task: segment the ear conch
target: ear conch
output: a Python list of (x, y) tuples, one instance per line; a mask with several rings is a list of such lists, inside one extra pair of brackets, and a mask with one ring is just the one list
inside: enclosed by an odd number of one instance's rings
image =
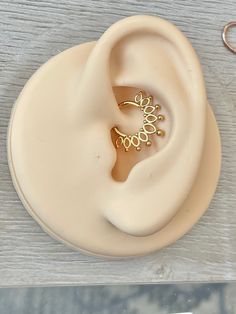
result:
[[(8, 139), (9, 164), (15, 188), (24, 205), (29, 212), (49, 234), (73, 247), (98, 255), (126, 257), (145, 254), (163, 247), (176, 240), (189, 230), (207, 208), (216, 188), (220, 170), (221, 154), (219, 131), (212, 111), (207, 101), (204, 80), (199, 61), (195, 52), (188, 40), (174, 25), (160, 18), (147, 16), (135, 16), (121, 20), (110, 27), (97, 42), (85, 43), (69, 49), (54, 57), (41, 67), (30, 79), (19, 96), (12, 113)], [(159, 118), (158, 127), (154, 126), (161, 136), (150, 135), (147, 145), (137, 150), (132, 148), (126, 152), (115, 145), (117, 134), (113, 131), (122, 129), (128, 134), (133, 134), (142, 121), (142, 112), (131, 108), (126, 111), (118, 104), (134, 100), (140, 91), (149, 97), (155, 107), (151, 108), (155, 122)], [(158, 116), (153, 113), (155, 108), (159, 110)]]

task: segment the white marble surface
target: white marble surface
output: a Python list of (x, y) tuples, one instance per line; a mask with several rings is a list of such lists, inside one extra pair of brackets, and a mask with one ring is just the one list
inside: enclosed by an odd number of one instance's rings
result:
[[(218, 1), (192, 0), (158, 1), (118, 0), (114, 1), (76, 0), (0, 0), (0, 282), (0, 286), (51, 285), (72, 285), (79, 284), (156, 282), (236, 280), (236, 214), (235, 210), (236, 200), (235, 190), (236, 186), (236, 115), (235, 111), (236, 101), (236, 57), (223, 46), (221, 39), (221, 28), (229, 21), (236, 19), (236, 4), (234, 0)], [(38, 67), (50, 57), (71, 46), (85, 41), (96, 40), (109, 25), (121, 18), (134, 14), (155, 14), (172, 21), (188, 36), (200, 57), (203, 67), (209, 100), (213, 107), (219, 124), (222, 138), (223, 154), (222, 173), (217, 192), (207, 212), (193, 230), (171, 246), (148, 256), (131, 260), (111, 261), (88, 257), (72, 250), (57, 242), (44, 233), (23, 208), (12, 185), (7, 163), (6, 146), (6, 134), (11, 109), (20, 91), (27, 80)]]
[(20, 288), (0, 289), (0, 314), (6, 314), (13, 313), (22, 314), (88, 314), (155, 314), (236, 314), (236, 302), (235, 298), (236, 288), (236, 284), (231, 284), (191, 284), (169, 285), (143, 285), (119, 286), (70, 287), (44, 288)]

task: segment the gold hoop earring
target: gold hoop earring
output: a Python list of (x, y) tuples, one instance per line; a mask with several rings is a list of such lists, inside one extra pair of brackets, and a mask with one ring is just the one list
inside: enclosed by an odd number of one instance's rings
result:
[(165, 136), (165, 131), (156, 127), (155, 123), (160, 121), (164, 121), (165, 116), (161, 114), (157, 114), (154, 112), (161, 110), (161, 106), (158, 104), (153, 106), (153, 98), (151, 95), (147, 97), (144, 96), (144, 92), (140, 91), (135, 97), (134, 101), (124, 101), (118, 104), (119, 108), (126, 106), (133, 106), (139, 109), (143, 112), (143, 124), (139, 131), (134, 134), (127, 134), (120, 131), (117, 127), (112, 128), (118, 136), (115, 142), (116, 149), (123, 146), (126, 152), (133, 146), (137, 151), (141, 151), (141, 144), (145, 143), (147, 147), (152, 145), (150, 138), (151, 135), (155, 134), (159, 136)]

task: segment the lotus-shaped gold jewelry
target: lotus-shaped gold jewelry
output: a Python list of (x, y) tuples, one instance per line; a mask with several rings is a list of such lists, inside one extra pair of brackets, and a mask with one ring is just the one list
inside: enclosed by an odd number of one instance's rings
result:
[(118, 104), (119, 108), (130, 105), (131, 106), (135, 106), (143, 112), (143, 124), (141, 128), (135, 133), (130, 135), (122, 132), (116, 127), (112, 128), (118, 136), (115, 142), (116, 149), (117, 148), (125, 147), (124, 148), (126, 152), (130, 149), (128, 148), (134, 147), (137, 151), (141, 151), (141, 144), (145, 142), (146, 146), (152, 146), (152, 142), (149, 137), (154, 134), (161, 136), (165, 136), (165, 131), (161, 129), (157, 128), (156, 124), (160, 121), (163, 121), (165, 118), (165, 116), (161, 114), (156, 114), (156, 112), (161, 110), (161, 106), (159, 104), (153, 105), (153, 98), (151, 95), (146, 97), (144, 92), (140, 91), (135, 97), (134, 101), (124, 101)]

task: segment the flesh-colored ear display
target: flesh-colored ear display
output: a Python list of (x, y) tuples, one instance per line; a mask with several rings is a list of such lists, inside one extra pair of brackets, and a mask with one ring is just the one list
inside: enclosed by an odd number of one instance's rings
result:
[[(131, 256), (144, 254), (160, 248), (174, 241), (190, 229), (207, 208), (216, 188), (220, 167), (220, 141), (218, 129), (212, 112), (207, 102), (203, 77), (198, 59), (191, 45), (185, 37), (174, 25), (157, 17), (141, 16), (133, 16), (120, 21), (111, 26), (96, 43), (88, 43), (74, 47), (52, 58), (35, 73), (24, 88), (15, 105), (10, 124), (8, 141), (9, 163), (14, 185), (25, 207), (48, 233), (71, 246), (94, 254), (110, 256)], [(142, 116), (136, 109), (123, 110), (118, 103), (133, 99), (140, 90), (151, 96), (154, 104), (158, 104), (165, 119), (159, 123), (165, 131), (165, 137), (152, 137), (152, 147), (143, 147), (139, 152), (132, 148), (127, 152), (114, 146), (117, 134), (113, 131), (116, 126), (131, 134), (139, 127)]]

